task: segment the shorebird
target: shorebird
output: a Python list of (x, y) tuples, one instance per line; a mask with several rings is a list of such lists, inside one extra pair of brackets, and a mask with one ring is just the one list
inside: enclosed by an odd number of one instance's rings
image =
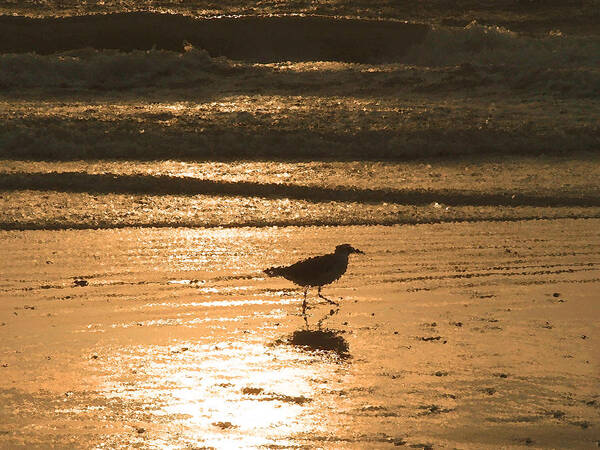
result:
[(337, 246), (334, 252), (325, 255), (313, 257), (297, 262), (289, 266), (273, 267), (263, 270), (270, 277), (280, 276), (289, 280), (296, 284), (304, 287), (304, 293), (303, 310), (306, 310), (306, 299), (308, 291), (311, 287), (318, 286), (318, 297), (323, 299), (332, 304), (339, 305), (339, 304), (323, 296), (321, 293), (322, 286), (332, 283), (341, 277), (347, 270), (349, 255), (353, 253), (363, 254), (365, 253), (353, 247), (349, 244), (343, 244)]

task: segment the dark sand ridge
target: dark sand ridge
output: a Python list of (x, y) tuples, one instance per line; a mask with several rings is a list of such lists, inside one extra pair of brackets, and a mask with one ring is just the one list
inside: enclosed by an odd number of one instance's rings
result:
[(225, 56), (229, 58), (266, 62), (283, 60), (287, 61), (318, 60), (365, 61), (395, 60), (411, 46), (420, 43), (430, 28), (426, 25), (393, 21), (333, 18), (317, 16), (251, 16), (196, 19), (179, 15), (148, 13), (123, 13), (116, 14), (37, 19), (22, 17), (0, 16), (0, 53), (36, 52), (46, 54), (73, 49), (89, 47), (100, 49), (117, 49), (126, 51), (155, 48), (178, 51), (182, 51), (186, 41), (209, 52), (213, 56)]
[(548, 195), (508, 191), (492, 193), (465, 190), (443, 189), (364, 189), (345, 187), (336, 187), (306, 186), (291, 184), (238, 181), (236, 182), (205, 180), (188, 177), (154, 176), (144, 175), (91, 174), (82, 172), (53, 172), (51, 173), (14, 173), (4, 174), (0, 180), (0, 190), (31, 190), (109, 194), (113, 193), (126, 194), (142, 194), (155, 195), (160, 194), (242, 196), (255, 196), (267, 198), (284, 198), (297, 199), (313, 202), (383, 202), (403, 204), (422, 205), (439, 202), (452, 206), (534, 206), (549, 207), (570, 206), (589, 207), (600, 206), (600, 198), (594, 193), (569, 193), (562, 190), (552, 195)]

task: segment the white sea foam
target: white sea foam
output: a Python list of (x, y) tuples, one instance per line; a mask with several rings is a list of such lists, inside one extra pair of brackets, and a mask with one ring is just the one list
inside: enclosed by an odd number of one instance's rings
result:
[(497, 26), (486, 26), (473, 22), (463, 28), (436, 27), (429, 32), (422, 43), (412, 47), (402, 60), (407, 63), (428, 66), (445, 66), (466, 63), (486, 65), (488, 64), (517, 66), (521, 67), (556, 68), (592, 67), (597, 69), (600, 65), (600, 37), (594, 36), (566, 36), (556, 30), (544, 37), (533, 37), (525, 36)]

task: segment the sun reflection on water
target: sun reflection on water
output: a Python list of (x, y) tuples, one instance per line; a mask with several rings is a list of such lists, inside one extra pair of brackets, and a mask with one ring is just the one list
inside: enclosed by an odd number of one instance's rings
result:
[(323, 387), (323, 380), (330, 379), (339, 369), (340, 361), (325, 357), (321, 358), (295, 347), (258, 342), (229, 341), (215, 344), (179, 343), (175, 346), (133, 347), (125, 348), (109, 362), (112, 375), (103, 387), (108, 397), (118, 398), (126, 403), (141, 403), (147, 416), (143, 428), (148, 430), (144, 443), (165, 448), (172, 443), (173, 432), (177, 432), (179, 444), (210, 446), (218, 448), (246, 448), (277, 444), (294, 443), (295, 436), (326, 432), (327, 426), (322, 409), (324, 405), (319, 392)]

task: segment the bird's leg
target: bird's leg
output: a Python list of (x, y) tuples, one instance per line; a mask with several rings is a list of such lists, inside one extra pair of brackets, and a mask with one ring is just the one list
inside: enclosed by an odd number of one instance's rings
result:
[(306, 311), (306, 306), (303, 302), (302, 315), (302, 316), (305, 322), (307, 330), (309, 329), (308, 317)]
[(327, 301), (328, 303), (333, 304), (337, 306), (339, 306), (339, 303), (336, 302), (329, 299), (325, 297), (321, 294), (321, 286), (319, 286), (318, 291), (318, 297), (323, 299)]
[(307, 303), (307, 293), (309, 288), (307, 287), (304, 291), (304, 298), (302, 304), (302, 315), (306, 324), (307, 330), (309, 327), (308, 320), (306, 311), (307, 311), (308, 306)]
[(307, 302), (307, 295), (310, 287), (306, 287), (304, 290), (303, 306), (303, 310), (310, 309)]

